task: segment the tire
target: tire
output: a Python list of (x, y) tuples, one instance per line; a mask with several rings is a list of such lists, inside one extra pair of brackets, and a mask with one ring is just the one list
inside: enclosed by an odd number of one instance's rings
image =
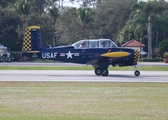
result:
[(103, 69), (102, 72), (102, 76), (108, 76), (109, 72), (107, 69)]
[(140, 74), (140, 73), (137, 69), (134, 73), (135, 76), (139, 76)]
[(101, 75), (102, 74), (102, 70), (100, 68), (96, 68), (95, 71), (96, 76), (97, 75)]

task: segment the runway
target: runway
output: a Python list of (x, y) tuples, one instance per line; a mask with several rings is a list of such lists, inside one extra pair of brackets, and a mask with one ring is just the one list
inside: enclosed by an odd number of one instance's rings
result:
[(29, 82), (34, 81), (38, 82), (42, 81), (49, 82), (53, 81), (60, 82), (168, 82), (168, 71), (141, 71), (141, 75), (137, 77), (135, 76), (134, 75), (134, 71), (109, 71), (109, 76), (104, 77), (102, 76), (96, 76), (94, 73), (94, 71), (86, 70), (75, 70), (71, 71), (67, 70), (3, 70), (1, 71), (0, 72), (0, 81), (31, 81)]

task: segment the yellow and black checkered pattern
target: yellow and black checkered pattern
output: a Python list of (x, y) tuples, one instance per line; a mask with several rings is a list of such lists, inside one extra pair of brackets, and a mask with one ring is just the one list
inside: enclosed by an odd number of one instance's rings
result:
[(140, 58), (140, 51), (138, 50), (134, 50), (134, 63), (137, 63)]
[(22, 51), (31, 51), (32, 50), (31, 43), (31, 28), (28, 27), (25, 32), (23, 46)]

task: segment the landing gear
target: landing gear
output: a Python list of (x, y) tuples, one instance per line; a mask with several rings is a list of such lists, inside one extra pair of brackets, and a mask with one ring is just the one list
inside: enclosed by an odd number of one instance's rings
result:
[(108, 76), (108, 72), (109, 73), (107, 69), (96, 68), (95, 71), (96, 76), (97, 75)]
[(102, 71), (100, 68), (96, 68), (95, 71), (96, 76), (97, 75), (101, 75)]
[(102, 72), (102, 76), (108, 76), (108, 72), (109, 73), (107, 69), (103, 69)]
[(137, 66), (134, 66), (136, 70), (135, 70), (134, 74), (135, 76), (139, 76), (140, 74), (140, 72), (137, 68)]

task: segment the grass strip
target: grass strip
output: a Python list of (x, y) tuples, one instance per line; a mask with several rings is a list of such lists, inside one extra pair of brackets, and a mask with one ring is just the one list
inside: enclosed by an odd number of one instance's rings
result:
[(139, 119), (154, 120), (152, 119), (163, 120), (167, 120), (168, 116), (168, 83), (89, 83), (67, 82), (0, 82), (0, 116), (1, 120), (47, 120), (97, 120), (109, 120), (113, 119), (118, 120), (123, 120), (127, 119), (132, 120)]
[[(91, 66), (0, 66), (0, 70), (93, 70), (95, 69)], [(168, 67), (164, 66), (140, 66), (137, 68), (141, 71), (168, 71)], [(129, 71), (133, 71), (135, 70), (134, 67), (128, 66), (130, 67), (111, 67), (110, 65), (109, 70), (113, 71), (111, 70), (118, 71), (125, 71), (123, 70)]]

